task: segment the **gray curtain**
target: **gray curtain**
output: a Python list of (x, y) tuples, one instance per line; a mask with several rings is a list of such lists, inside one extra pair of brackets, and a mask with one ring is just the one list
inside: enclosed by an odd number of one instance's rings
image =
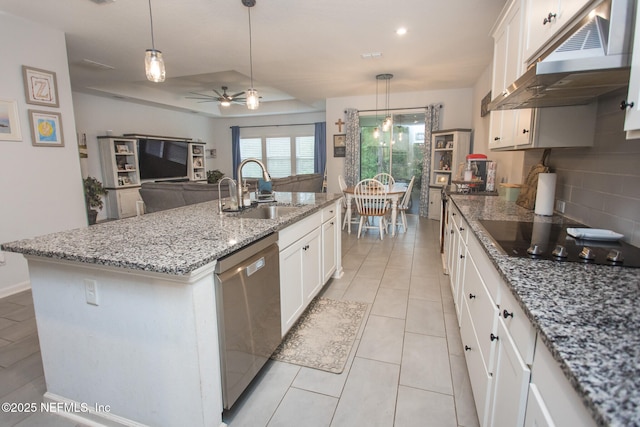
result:
[(315, 122), (314, 149), (314, 172), (317, 173), (324, 174), (326, 165), (326, 122)]
[(346, 151), (344, 165), (344, 176), (347, 186), (354, 186), (360, 181), (360, 137), (359, 114), (357, 109), (346, 109)]
[(420, 199), (420, 216), (424, 217), (428, 217), (429, 204), (428, 200), (429, 194), (429, 187), (431, 171), (431, 166), (432, 132), (438, 130), (440, 126), (440, 116), (442, 105), (440, 104), (432, 104), (426, 107), (425, 116), (425, 135), (423, 151), (423, 162)]
[(233, 179), (237, 181), (237, 166), (241, 163), (240, 142), (240, 130), (239, 126), (231, 126), (232, 136), (232, 157)]

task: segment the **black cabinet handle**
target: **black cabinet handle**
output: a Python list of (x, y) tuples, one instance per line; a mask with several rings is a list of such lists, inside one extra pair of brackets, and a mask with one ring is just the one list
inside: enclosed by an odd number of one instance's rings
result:
[(459, 227), (459, 231), (462, 231), (460, 232), (464, 231), (464, 227)]
[(556, 18), (556, 14), (550, 12), (547, 17), (545, 17), (543, 21), (543, 25), (547, 25), (546, 24), (551, 22), (551, 20)]
[(471, 347), (470, 347), (466, 345), (465, 344), (464, 350), (467, 351), (471, 350)]
[(476, 298), (476, 295), (470, 293), (469, 295), (469, 299), (473, 299)]
[(509, 317), (512, 317), (513, 319), (513, 313), (509, 313), (505, 308), (503, 311), (503, 318), (506, 319)]
[(628, 108), (633, 108), (634, 106), (634, 102), (627, 102), (627, 100), (622, 100), (621, 105), (620, 103), (620, 108), (621, 110), (625, 110)]
[(456, 213), (454, 212), (452, 212), (452, 216), (456, 216)]
[(460, 257), (460, 259), (464, 259), (465, 257), (465, 256), (461, 254)]
[(454, 232), (451, 228), (450, 233), (451, 234), (455, 233)]
[(331, 220), (330, 225), (334, 225), (334, 222), (332, 221)]
[(499, 339), (497, 335), (496, 337), (492, 332), (490, 335), (490, 340), (493, 341), (497, 340)]
[(522, 133), (525, 134), (529, 132), (529, 129), (523, 129)]
[(494, 141), (498, 141), (502, 138), (499, 137), (494, 137)]

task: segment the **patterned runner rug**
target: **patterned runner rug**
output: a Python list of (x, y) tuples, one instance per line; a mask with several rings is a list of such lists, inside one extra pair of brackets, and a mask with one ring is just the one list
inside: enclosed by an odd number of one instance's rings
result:
[(364, 303), (334, 300), (323, 298), (315, 298), (286, 335), (283, 341), (273, 354), (272, 359), (335, 373), (341, 373), (344, 369), (347, 360), (368, 305)]

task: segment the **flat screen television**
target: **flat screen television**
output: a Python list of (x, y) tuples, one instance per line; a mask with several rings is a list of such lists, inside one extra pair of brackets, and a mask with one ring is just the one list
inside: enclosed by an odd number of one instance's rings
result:
[(141, 180), (158, 180), (181, 179), (187, 179), (188, 147), (188, 143), (181, 141), (175, 141), (160, 139), (138, 139), (138, 156), (140, 176)]

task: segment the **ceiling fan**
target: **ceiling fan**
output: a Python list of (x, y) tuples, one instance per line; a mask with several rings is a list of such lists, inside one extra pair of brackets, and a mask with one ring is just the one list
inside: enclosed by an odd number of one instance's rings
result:
[(246, 101), (245, 93), (244, 91), (233, 94), (227, 94), (228, 86), (221, 86), (222, 93), (215, 89), (212, 89), (215, 95), (202, 94), (195, 92), (191, 92), (194, 96), (188, 96), (185, 98), (198, 100), (198, 102), (219, 102), (221, 106), (226, 107), (230, 106), (233, 103), (240, 104), (244, 104)]

